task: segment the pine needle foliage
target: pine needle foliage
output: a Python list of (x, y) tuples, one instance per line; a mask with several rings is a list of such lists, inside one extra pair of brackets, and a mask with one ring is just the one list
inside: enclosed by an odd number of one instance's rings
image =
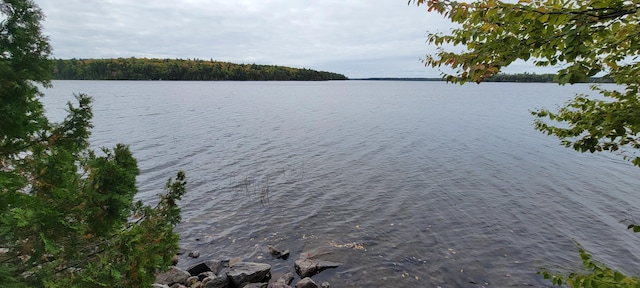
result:
[(52, 63), (49, 59), (51, 50), (48, 40), (42, 33), (40, 23), (45, 16), (31, 0), (1, 0), (0, 8), (0, 284), (4, 287), (145, 287), (152, 283), (157, 272), (167, 268), (178, 249), (178, 235), (172, 230), (180, 221), (180, 211), (176, 203), (185, 192), (186, 178), (182, 172), (168, 181), (157, 205), (152, 207), (133, 200), (137, 190), (135, 181), (139, 172), (136, 160), (126, 145), (119, 144), (111, 149), (104, 148), (97, 152), (88, 149), (92, 114), (90, 97), (83, 94), (76, 95), (76, 104), (68, 103), (68, 115), (61, 123), (52, 123), (46, 117), (40, 99), (43, 95), (36, 86), (50, 87)]

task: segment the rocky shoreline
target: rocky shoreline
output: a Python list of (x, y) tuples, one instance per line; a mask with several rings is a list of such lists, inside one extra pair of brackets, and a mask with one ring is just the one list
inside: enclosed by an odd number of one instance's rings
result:
[[(288, 272), (274, 280), (271, 276), (271, 265), (263, 263), (249, 262), (244, 262), (239, 258), (227, 260), (208, 260), (191, 266), (185, 270), (172, 265), (169, 270), (156, 276), (156, 280), (152, 287), (157, 288), (264, 288), (315, 288), (319, 287), (326, 288), (331, 286), (328, 282), (324, 282), (320, 285), (316, 284), (311, 277), (326, 269), (340, 267), (340, 263), (316, 259), (312, 253), (301, 253), (298, 259), (294, 261), (294, 268), (297, 274), (301, 278), (294, 286), (290, 286), (295, 278), (293, 272)], [(286, 250), (282, 251), (272, 246), (268, 246), (267, 250), (274, 258), (285, 260), (289, 257), (290, 252)], [(192, 251), (188, 255), (193, 258), (199, 257), (198, 251)]]

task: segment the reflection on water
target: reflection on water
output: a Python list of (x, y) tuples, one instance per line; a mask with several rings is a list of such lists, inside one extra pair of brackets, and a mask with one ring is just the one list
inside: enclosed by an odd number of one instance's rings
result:
[[(549, 286), (535, 271), (542, 266), (559, 273), (581, 267), (575, 245), (578, 241), (598, 259), (628, 273), (638, 274), (639, 241), (619, 220), (632, 218), (640, 200), (634, 188), (640, 184), (634, 167), (611, 154), (580, 154), (559, 146), (558, 141), (533, 130), (529, 109), (555, 107), (578, 93), (590, 93), (587, 85), (519, 84), (492, 83), (458, 86), (437, 82), (191, 82), (55, 81), (44, 100), (51, 115), (58, 118), (71, 92), (84, 92), (95, 97), (95, 127), (91, 141), (95, 147), (129, 143), (140, 164), (140, 199), (152, 201), (166, 179), (182, 168), (188, 174), (188, 192), (182, 202), (184, 222), (178, 227), (184, 248), (201, 250), (201, 259), (182, 258), (180, 265), (187, 266), (205, 258), (235, 258), (272, 264), (274, 275), (293, 270), (293, 262), (302, 251), (318, 253), (327, 260), (345, 263), (340, 267), (314, 276), (315, 282), (330, 281), (333, 287), (462, 287)], [(267, 245), (291, 250), (293, 256), (285, 261), (268, 257)]]

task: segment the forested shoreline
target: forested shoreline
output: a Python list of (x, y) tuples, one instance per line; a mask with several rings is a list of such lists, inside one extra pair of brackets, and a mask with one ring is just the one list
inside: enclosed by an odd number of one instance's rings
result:
[[(135, 58), (86, 59), (54, 59), (53, 80), (179, 80), (202, 81), (309, 81), (350, 80), (345, 75), (336, 73), (302, 68), (293, 68), (284, 66), (251, 64), (238, 64), (211, 60), (189, 59), (173, 59)], [(551, 83), (557, 82), (554, 74), (519, 73), (513, 74), (499, 73), (489, 78), (485, 78), (485, 82)], [(430, 81), (446, 81), (441, 78), (384, 78), (359, 78), (354, 80)], [(611, 79), (604, 77), (591, 77), (576, 82), (589, 83), (611, 83)]]
[(58, 80), (184, 80), (207, 81), (225, 80), (236, 81), (310, 81), (347, 80), (346, 76), (337, 73), (272, 65), (244, 64), (237, 64), (210, 60), (188, 59), (160, 59), (138, 58), (114, 58), (112, 59), (54, 59), (53, 79)]

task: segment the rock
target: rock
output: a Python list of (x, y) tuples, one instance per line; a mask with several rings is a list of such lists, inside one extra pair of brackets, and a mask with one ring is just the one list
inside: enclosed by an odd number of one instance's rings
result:
[(268, 248), (268, 252), (273, 256), (279, 259), (281, 259), (286, 260), (289, 256), (290, 252), (291, 251), (287, 250), (282, 251), (270, 245), (266, 248)]
[(317, 284), (310, 278), (308, 277), (306, 277), (302, 279), (295, 285), (295, 288), (318, 288)]
[(200, 281), (198, 276), (192, 276), (186, 279), (188, 280), (185, 281), (185, 285), (189, 286), (190, 287), (197, 282)]
[(295, 268), (298, 275), (303, 278), (312, 276), (326, 269), (340, 267), (341, 263), (332, 262), (328, 261), (311, 259), (300, 259), (295, 261)]
[(275, 282), (278, 283), (282, 283), (288, 285), (290, 285), (292, 282), (294, 278), (294, 274), (291, 272), (287, 272), (287, 273), (279, 277)]
[(330, 287), (330, 283), (328, 282), (323, 282), (321, 285), (322, 288), (328, 288)]
[(216, 278), (216, 277), (214, 274), (213, 276), (205, 277), (205, 278), (201, 280), (201, 282), (204, 288), (205, 285), (206, 286), (207, 283), (212, 280)]
[(203, 273), (198, 274), (199, 281), (204, 281), (204, 279), (208, 277), (215, 278), (216, 276), (217, 275), (213, 273), (215, 272), (207, 271), (205, 272), (201, 272)]
[(178, 264), (179, 260), (179, 256), (176, 254), (177, 255), (173, 255), (172, 258), (172, 265), (174, 266)]
[(236, 257), (228, 261), (228, 267), (232, 267), (233, 266), (237, 263), (241, 262), (242, 260), (242, 258), (238, 257)]
[(168, 285), (156, 283), (153, 283), (152, 286), (152, 288), (171, 288)]
[(174, 283), (170, 288), (188, 288), (188, 287), (182, 284), (178, 283)]
[(156, 275), (156, 283), (161, 284), (172, 285), (175, 283), (184, 284), (191, 275), (186, 271), (172, 265), (169, 270), (163, 273)]
[(273, 246), (269, 245), (267, 248), (268, 252), (273, 256), (277, 256), (281, 254), (281, 251)]
[(224, 276), (216, 276), (212, 277), (208, 277), (206, 278), (201, 282), (203, 283), (203, 287), (208, 288), (227, 288), (231, 287), (231, 284), (229, 278)]
[(241, 287), (248, 283), (258, 283), (270, 280), (270, 272), (271, 266), (267, 264), (260, 263), (244, 262), (239, 262), (234, 264), (226, 274), (230, 279), (233, 284), (237, 287)]
[(290, 251), (288, 250), (284, 250), (281, 254), (281, 255), (276, 258), (281, 259), (285, 260), (289, 257), (290, 253)]
[(274, 283), (270, 283), (267, 287), (268, 288), (290, 288), (292, 287), (286, 284), (277, 282), (272, 282)]
[(201, 255), (200, 254), (199, 250), (196, 250), (189, 252), (188, 256), (192, 258), (197, 258)]
[(245, 288), (266, 288), (268, 287), (268, 283), (249, 283), (242, 287)]
[(187, 272), (194, 276), (198, 275), (205, 272), (212, 272), (215, 274), (217, 274), (222, 266), (222, 261), (216, 260), (210, 260), (192, 266), (188, 268), (187, 267)]

